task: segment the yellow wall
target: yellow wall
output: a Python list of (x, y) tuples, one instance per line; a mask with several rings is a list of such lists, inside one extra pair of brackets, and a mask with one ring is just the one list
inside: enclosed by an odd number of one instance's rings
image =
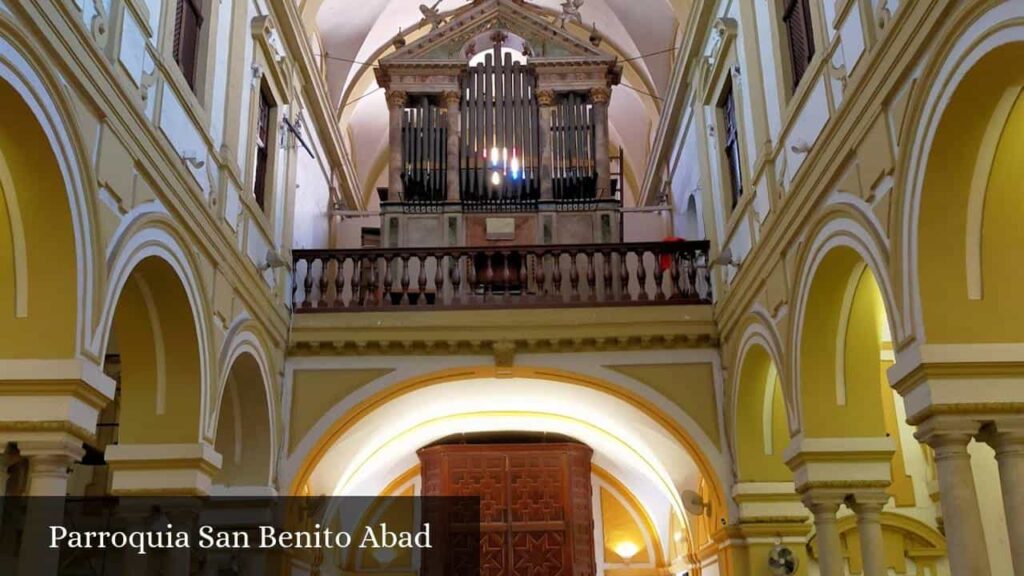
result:
[[(783, 462), (782, 454), (789, 440), (784, 398), (779, 378), (773, 368), (768, 352), (756, 345), (748, 351), (740, 373), (736, 427), (736, 444), (739, 479), (743, 481), (792, 481), (792, 473)], [(772, 386), (773, 400), (771, 411), (772, 453), (766, 455), (765, 448), (764, 404), (768, 386)]]
[(1024, 282), (1024, 267), (1018, 265), (1024, 240), (1024, 207), (1020, 194), (1024, 166), (1019, 162), (1024, 149), (1024, 102), (1018, 100), (1002, 133), (988, 182), (983, 214), (982, 251), (983, 299), (968, 301), (966, 277), (966, 244), (967, 208), (972, 179), (985, 133), (997, 104), (1008, 86), (1024, 84), (1024, 44), (1019, 43), (998, 50), (982, 60), (968, 74), (954, 95), (942, 119), (929, 162), (923, 192), (919, 229), (919, 283), (928, 342), (1019, 342), (1024, 336), (1024, 307), (1019, 305), (1020, 287)]
[[(190, 443), (199, 439), (201, 373), (198, 344), (192, 310), (180, 280), (169, 266), (161, 260), (150, 258), (140, 263), (124, 287), (114, 319), (114, 337), (121, 357), (121, 382), (120, 443)], [(163, 352), (163, 377), (166, 403), (162, 414), (157, 414), (157, 389), (161, 377), (157, 357), (161, 348)], [(149, 304), (144, 294), (147, 288), (151, 296)]]
[[(75, 333), (78, 293), (74, 237), (67, 196), (60, 171), (48, 142), (33, 113), (9, 84), (0, 81), (0, 107), (3, 111), (3, 120), (0, 124), (0, 202), (0, 358), (55, 358), (72, 356), (75, 351)], [(15, 317), (15, 272), (14, 251), (15, 243), (21, 243), (26, 254), (28, 278), (28, 317)], [(15, 201), (23, 232), (23, 239), (12, 236), (11, 218)]]

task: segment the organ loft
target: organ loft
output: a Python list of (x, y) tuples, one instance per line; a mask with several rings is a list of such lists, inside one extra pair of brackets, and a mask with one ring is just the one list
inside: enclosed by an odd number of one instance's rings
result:
[(562, 244), (587, 244), (621, 242), (621, 153), (615, 158), (610, 149), (608, 110), (613, 88), (622, 74), (615, 57), (600, 51), (601, 38), (596, 29), (587, 43), (565, 31), (565, 15), (555, 18), (519, 0), (478, 0), (444, 18), (434, 13), (433, 30), (416, 40), (395, 39), (395, 52), (381, 59), (375, 71), (378, 83), (385, 88), (389, 112), (388, 187), (377, 190), (381, 201), (381, 245), (386, 248), (459, 246), (486, 247)]

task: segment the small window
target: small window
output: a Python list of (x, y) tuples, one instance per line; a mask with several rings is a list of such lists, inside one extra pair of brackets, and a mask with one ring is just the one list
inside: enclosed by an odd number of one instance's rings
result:
[(270, 145), (270, 127), (275, 103), (265, 83), (261, 88), (259, 96), (259, 107), (257, 113), (257, 126), (255, 144), (255, 162), (253, 184), (253, 192), (256, 202), (261, 209), (265, 210), (266, 191), (268, 187), (267, 177)]
[(173, 57), (191, 89), (195, 90), (196, 72), (198, 57), (198, 48), (203, 19), (198, 0), (177, 0), (174, 29), (173, 50)]
[(799, 84), (815, 52), (812, 21), (809, 0), (786, 0), (783, 18), (789, 42), (793, 84), (794, 90)]
[(722, 143), (724, 155), (726, 160), (727, 176), (732, 208), (736, 206), (743, 192), (742, 173), (736, 114), (736, 105), (732, 83), (730, 79), (725, 86), (719, 105), (721, 112), (724, 131)]

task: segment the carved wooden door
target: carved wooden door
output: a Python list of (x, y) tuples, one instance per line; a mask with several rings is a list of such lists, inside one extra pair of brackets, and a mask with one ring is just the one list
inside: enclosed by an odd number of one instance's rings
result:
[(590, 476), (592, 451), (582, 444), (553, 444), (442, 445), (421, 450), (419, 454), (422, 463), (423, 491), (424, 496), (472, 496), (480, 498), (480, 576), (592, 576), (595, 572), (592, 501)]

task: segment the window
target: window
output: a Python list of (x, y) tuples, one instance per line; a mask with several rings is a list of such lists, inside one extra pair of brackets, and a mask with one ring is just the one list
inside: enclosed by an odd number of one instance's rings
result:
[(724, 131), (722, 143), (726, 161), (727, 177), (731, 201), (731, 207), (734, 209), (743, 193), (742, 174), (736, 114), (736, 106), (732, 84), (731, 80), (726, 83), (720, 100), (719, 107), (721, 111)]
[(275, 104), (267, 86), (263, 84), (260, 91), (257, 115), (257, 123), (255, 143), (255, 160), (253, 184), (253, 192), (256, 202), (260, 208), (265, 210), (266, 191), (268, 187), (267, 177), (270, 143), (270, 128)]
[(789, 42), (793, 86), (794, 90), (799, 84), (815, 52), (812, 21), (809, 0), (786, 0), (785, 9), (783, 16), (783, 21), (785, 25)]
[(198, 49), (203, 21), (202, 14), (197, 0), (177, 0), (174, 29), (173, 48), (173, 56), (191, 89), (195, 90), (196, 73), (198, 57)]

